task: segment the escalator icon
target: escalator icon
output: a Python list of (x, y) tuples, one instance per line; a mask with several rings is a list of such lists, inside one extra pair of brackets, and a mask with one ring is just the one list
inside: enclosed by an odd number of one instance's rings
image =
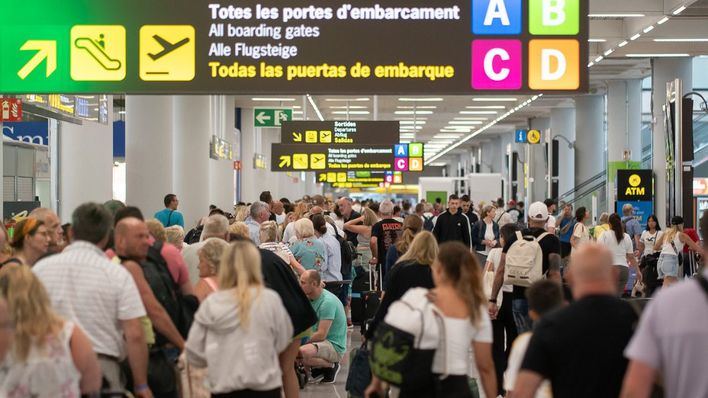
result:
[(123, 80), (126, 75), (125, 61), (126, 55), (126, 40), (125, 27), (118, 25), (75, 25), (71, 31), (71, 75), (73, 80), (80, 81), (116, 81)]

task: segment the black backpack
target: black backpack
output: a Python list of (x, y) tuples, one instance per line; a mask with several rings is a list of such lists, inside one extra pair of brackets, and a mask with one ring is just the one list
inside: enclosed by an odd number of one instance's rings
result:
[(351, 242), (344, 238), (339, 235), (337, 226), (333, 223), (330, 223), (333, 227), (335, 231), (335, 237), (340, 244), (341, 262), (341, 271), (342, 275), (350, 275), (352, 270), (353, 263), (357, 256), (356, 248)]
[[(169, 271), (166, 260), (161, 254), (161, 250), (164, 244), (158, 240), (154, 245), (149, 248), (147, 259), (140, 264), (146, 279), (155, 297), (165, 310), (181, 335), (186, 339), (194, 319), (194, 315), (199, 305), (196, 297), (192, 296), (185, 296), (181, 294), (179, 287), (174, 281)], [(163, 345), (169, 341), (156, 331), (156, 346)]]
[(434, 228), (433, 217), (431, 217), (423, 216), (423, 226), (424, 230), (429, 231), (433, 231)]
[(205, 226), (201, 225), (189, 230), (184, 239), (184, 242), (190, 245), (193, 244), (200, 242), (200, 238), (204, 227)]

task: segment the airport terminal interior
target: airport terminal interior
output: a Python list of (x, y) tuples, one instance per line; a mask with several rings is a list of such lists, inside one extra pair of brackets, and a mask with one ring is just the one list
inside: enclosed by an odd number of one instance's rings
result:
[(0, 0), (0, 41), (1, 215), (0, 238), (0, 398), (148, 397), (182, 398), (223, 397), (479, 397), (708, 398), (708, 380), (702, 372), (708, 357), (708, 274), (704, 269), (708, 212), (708, 0), (572, 0), (204, 1), (200, 0), (104, 1)]

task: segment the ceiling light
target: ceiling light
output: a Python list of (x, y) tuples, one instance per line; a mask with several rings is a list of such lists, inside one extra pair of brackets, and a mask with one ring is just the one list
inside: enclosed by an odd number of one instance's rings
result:
[(593, 43), (603, 43), (607, 41), (606, 39), (594, 39), (590, 38), (592, 39), (588, 39), (588, 42)]
[(427, 166), (438, 167), (444, 167), (448, 165), (444, 162), (435, 162), (430, 164)]
[(417, 121), (405, 120), (403, 121), (399, 121), (401, 125), (414, 124), (419, 125), (423, 125), (427, 123), (426, 121)]
[(325, 101), (330, 102), (363, 102), (368, 101), (371, 99), (364, 97), (360, 97), (362, 98), (329, 98), (325, 99)]
[(324, 119), (318, 107), (315, 102), (313, 97), (309, 94), (306, 94), (306, 97), (311, 105), (315, 111), (320, 121), (324, 121)]
[(616, 50), (612, 49), (610, 49), (604, 52), (604, 56), (606, 57), (613, 53)]
[(636, 40), (640, 37), (642, 36), (640, 35), (642, 34), (638, 33), (634, 35), (629, 39), (632, 41)]
[(371, 113), (368, 111), (335, 111), (330, 113), (337, 115), (368, 115)]
[(629, 43), (627, 42), (629, 41), (625, 40), (623, 41), (617, 45), (619, 46), (617, 47), (621, 48), (627, 45)]
[(588, 14), (588, 17), (593, 18), (639, 18), (647, 16), (645, 14), (637, 13), (598, 13), (596, 14)]
[(456, 139), (464, 135), (462, 134), (451, 134), (447, 133), (449, 134), (438, 134), (434, 135), (433, 139)]
[(328, 108), (333, 109), (345, 109), (343, 110), (350, 109), (368, 109), (368, 107), (366, 106), (331, 106)]
[(466, 106), (466, 109), (505, 109), (505, 106), (497, 105), (493, 105), (489, 106)]
[(687, 53), (675, 53), (653, 54), (649, 53), (647, 54), (626, 54), (626, 57), (637, 58), (649, 58), (670, 57), (688, 57), (691, 55)]
[(674, 39), (670, 38), (663, 38), (659, 39), (653, 39), (654, 42), (708, 42), (708, 38), (678, 38)]
[(481, 121), (466, 121), (454, 120), (447, 123), (450, 125), (480, 125), (484, 123)]
[(602, 62), (601, 61), (605, 58), (602, 56), (597, 57), (594, 61), (596, 63)]
[(493, 111), (489, 110), (491, 111), (460, 111), (460, 114), (465, 115), (494, 115), (498, 114), (498, 111)]
[(437, 106), (397, 106), (398, 109), (437, 109)]
[(469, 117), (468, 117), (456, 117), (452, 120), (471, 120), (484, 121), (489, 119), (487, 118)]
[(670, 17), (666, 16), (665, 17), (658, 21), (658, 25), (662, 25), (663, 24), (669, 20), (669, 18)]
[(589, 68), (595, 65), (595, 64), (594, 62), (590, 62), (587, 66)]
[(417, 111), (395, 111), (394, 113), (397, 115), (430, 115), (434, 113), (431, 111), (419, 111), (415, 110)]
[(653, 30), (654, 30), (654, 26), (652, 25), (649, 26), (643, 30), (644, 33), (648, 33)]
[(293, 110), (292, 114), (293, 113), (295, 115), (301, 114), (305, 113), (303, 111)]
[(513, 98), (509, 97), (505, 98), (497, 97), (483, 97), (479, 98), (474, 98), (473, 101), (476, 102), (516, 102), (518, 98)]
[(398, 101), (405, 102), (441, 102), (445, 99), (441, 98), (428, 98), (423, 97), (419, 98), (398, 98)]
[(251, 98), (252, 101), (267, 102), (292, 102), (296, 100), (293, 98), (280, 98), (276, 97), (270, 98), (260, 97), (256, 97), (258, 98)]
[(674, 15), (678, 15), (682, 13), (687, 7), (685, 6), (681, 6), (672, 13)]

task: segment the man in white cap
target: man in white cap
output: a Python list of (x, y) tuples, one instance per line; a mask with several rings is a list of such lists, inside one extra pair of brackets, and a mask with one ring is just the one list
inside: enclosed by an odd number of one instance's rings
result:
[[(540, 239), (538, 242), (542, 252), (542, 264), (543, 274), (549, 279), (561, 282), (560, 269), (560, 243), (556, 235), (548, 234), (545, 228), (549, 215), (547, 206), (542, 202), (535, 202), (528, 208), (528, 228), (522, 231), (523, 237), (532, 236)], [(528, 314), (528, 303), (525, 295), (527, 287), (513, 286), (513, 292), (512, 311), (519, 335), (531, 330), (531, 321)], [(489, 308), (490, 316), (494, 319), (498, 311), (496, 298), (504, 282), (506, 254), (517, 239), (515, 236), (505, 242), (499, 266), (496, 272), (492, 293), (489, 298)]]

